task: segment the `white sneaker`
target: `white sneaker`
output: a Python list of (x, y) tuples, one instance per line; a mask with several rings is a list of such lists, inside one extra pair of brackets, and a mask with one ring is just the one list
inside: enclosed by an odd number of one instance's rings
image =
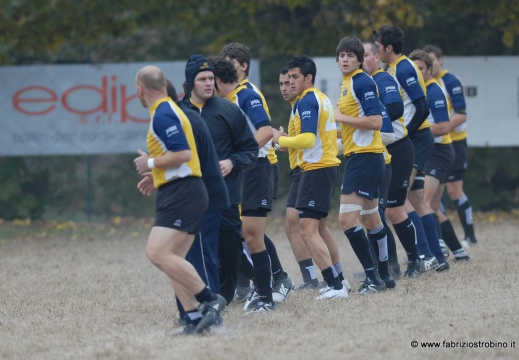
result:
[(347, 292), (350, 292), (351, 291), (351, 287), (347, 280), (345, 279), (341, 281), (343, 282), (342, 283), (345, 288), (346, 288)]
[(288, 294), (294, 287), (294, 283), (290, 277), (287, 276), (282, 279), (278, 279), (278, 280), (274, 282), (273, 286), (272, 293), (273, 300), (277, 303), (283, 302), (286, 298)]
[(320, 294), (316, 299), (317, 300), (329, 299), (338, 298), (348, 298), (348, 291), (346, 287), (342, 285), (342, 289), (336, 290), (332, 287), (324, 288), (326, 289), (321, 289)]

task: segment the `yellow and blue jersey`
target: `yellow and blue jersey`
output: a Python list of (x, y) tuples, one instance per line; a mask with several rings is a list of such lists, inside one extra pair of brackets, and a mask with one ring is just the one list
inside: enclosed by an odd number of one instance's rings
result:
[[(239, 86), (226, 96), (226, 98), (237, 105), (242, 110), (246, 117), (253, 135), (263, 126), (271, 126), (270, 118), (263, 105), (263, 103), (258, 93), (244, 85), (237, 85)], [(270, 139), (263, 147), (259, 149), (258, 158), (262, 158), (267, 157), (269, 151), (272, 145), (272, 141)]]
[(147, 139), (147, 146), (150, 158), (155, 158), (164, 154), (168, 151), (174, 152), (186, 150), (191, 150), (192, 155), (191, 160), (175, 168), (156, 168), (152, 169), (154, 185), (157, 188), (166, 183), (176, 179), (191, 176), (201, 177), (201, 170), (195, 140), (190, 122), (187, 117), (171, 98), (165, 97), (157, 101), (149, 109), (151, 119)]
[(303, 171), (311, 170), (329, 167), (337, 166), (341, 163), (337, 156), (337, 133), (336, 124), (334, 116), (334, 109), (328, 97), (316, 88), (312, 87), (303, 91), (298, 97), (295, 104), (294, 118), (295, 134), (312, 133), (316, 136), (314, 145), (308, 149), (300, 149), (298, 153), (298, 158), (299, 164)]
[[(442, 70), (437, 79), (440, 85), (446, 93), (451, 107), (448, 111), (451, 115), (458, 111), (465, 113), (466, 109), (466, 104), (463, 92), (463, 88), (460, 79), (456, 76), (448, 72), (448, 70)], [(466, 122), (451, 130), (450, 135), (453, 141), (457, 141), (465, 139), (467, 137)]]
[[(296, 119), (297, 115), (295, 111), (295, 105), (296, 99), (290, 100), (291, 108), (290, 117), (288, 125), (287, 134), (290, 137), (294, 137), (297, 135), (296, 122), (300, 127), (300, 119)], [(290, 169), (293, 170), (299, 166), (299, 156), (300, 150), (298, 149), (292, 148), (288, 148), (289, 161)]]
[[(426, 88), (424, 79), (420, 71), (414, 62), (408, 59), (405, 55), (401, 55), (396, 61), (390, 64), (387, 71), (394, 77), (398, 84), (404, 105), (404, 123), (407, 127), (416, 112), (413, 102), (422, 97), (426, 97)], [(426, 119), (418, 129), (419, 130), (430, 128), (430, 124)]]
[[(386, 111), (379, 99), (377, 87), (373, 79), (360, 69), (343, 77), (338, 103), (339, 110), (342, 114), (358, 118), (366, 116), (376, 115), (380, 115), (387, 118)], [(344, 145), (344, 155), (349, 156), (353, 154), (364, 153), (383, 153), (385, 149), (382, 143), (380, 132), (379, 130), (363, 130), (341, 123), (342, 141)]]
[[(263, 104), (263, 106), (268, 116), (270, 121), (272, 120), (270, 115), (269, 108), (265, 99), (265, 98), (262, 93), (257, 86), (252, 83), (246, 78), (239, 83), (239, 84), (251, 89), (255, 91), (260, 97)], [(267, 157), (270, 163), (273, 164), (277, 163), (278, 161), (277, 157), (273, 144), (271, 143)]]
[[(432, 124), (437, 124), (443, 122), (449, 122), (450, 120), (449, 103), (447, 99), (443, 90), (435, 79), (431, 79), (426, 82), (427, 96), (428, 105), (430, 110), (430, 113), (428, 117), (428, 121)], [(452, 143), (451, 136), (448, 134), (441, 136), (435, 136), (435, 143), (444, 144), (448, 144)]]

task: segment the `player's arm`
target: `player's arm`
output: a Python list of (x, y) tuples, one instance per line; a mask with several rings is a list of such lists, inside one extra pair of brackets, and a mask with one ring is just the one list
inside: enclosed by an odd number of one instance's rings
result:
[(389, 117), (391, 121), (394, 121), (401, 118), (404, 112), (404, 107), (403, 103), (402, 98), (398, 90), (398, 85), (396, 81), (390, 74), (385, 74), (388, 76), (379, 77), (376, 82), (379, 93), (379, 98), (381, 102), (384, 106)]
[(450, 120), (450, 124), (452, 128), (455, 128), (462, 124), (466, 122), (467, 118), (467, 116), (465, 112), (456, 112), (456, 109), (453, 115)]
[(431, 84), (430, 92), (428, 87), (427, 95), (428, 103), (430, 109), (430, 113), (434, 121), (431, 125), (431, 131), (434, 136), (441, 136), (449, 134), (451, 128), (450, 119), (449, 121), (448, 103), (446, 98), (443, 92), (439, 86), (435, 86), (435, 84)]
[(229, 125), (232, 132), (233, 147), (236, 151), (228, 158), (232, 163), (234, 169), (241, 170), (255, 163), (257, 159), (259, 147), (250, 129), (246, 118), (244, 114), (237, 106), (234, 112), (225, 118), (230, 120)]
[(380, 130), (382, 123), (382, 115), (372, 115), (359, 117), (355, 117), (347, 115), (341, 113), (338, 107), (336, 105), (335, 112), (335, 118), (336, 122), (342, 123), (355, 128), (362, 130)]
[(408, 132), (411, 133), (415, 132), (423, 123), (427, 118), (430, 112), (425, 95), (413, 101), (413, 104), (415, 108), (415, 112), (412, 118), (407, 126)]
[(454, 112), (450, 120), (451, 128), (455, 128), (467, 121), (466, 110), (466, 104), (463, 92), (463, 88), (461, 83), (459, 79), (453, 75), (445, 77), (445, 84), (448, 92), (451, 99)]

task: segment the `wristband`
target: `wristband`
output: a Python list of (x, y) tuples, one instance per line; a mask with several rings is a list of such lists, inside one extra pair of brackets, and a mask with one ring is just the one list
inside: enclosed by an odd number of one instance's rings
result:
[(148, 168), (151, 169), (155, 168), (154, 159), (155, 158), (149, 158), (147, 161)]

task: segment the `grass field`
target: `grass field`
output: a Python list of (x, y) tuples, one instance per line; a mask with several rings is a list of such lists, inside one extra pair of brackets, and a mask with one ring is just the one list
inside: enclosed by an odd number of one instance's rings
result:
[[(356, 358), (382, 359), (458, 359), (519, 358), (519, 329), (519, 271), (518, 216), (494, 214), (476, 214), (479, 245), (468, 250), (473, 260), (462, 264), (451, 263), (451, 271), (439, 274), (426, 274), (417, 279), (399, 281), (396, 290), (365, 296), (352, 295), (347, 299), (316, 302), (314, 292), (292, 292), (274, 313), (244, 315), (241, 306), (232, 304), (224, 315), (225, 327), (206, 336), (174, 337), (169, 335), (178, 320), (173, 294), (166, 276), (150, 264), (145, 256), (145, 243), (152, 220), (117, 219), (101, 224), (51, 223), (41, 224), (0, 223), (0, 358), (9, 359), (338, 359)], [(302, 279), (282, 228), (283, 218), (272, 218), (268, 226), (286, 270), (298, 284)], [(345, 275), (356, 291), (353, 274), (361, 269), (345, 237), (334, 222), (331, 227), (339, 243)], [(423, 346), (422, 342), (439, 342), (443, 348), (432, 349)], [(417, 348), (411, 347), (414, 340), (418, 341)], [(405, 260), (401, 252), (400, 263)], [(462, 234), (455, 221), (456, 230)]]

